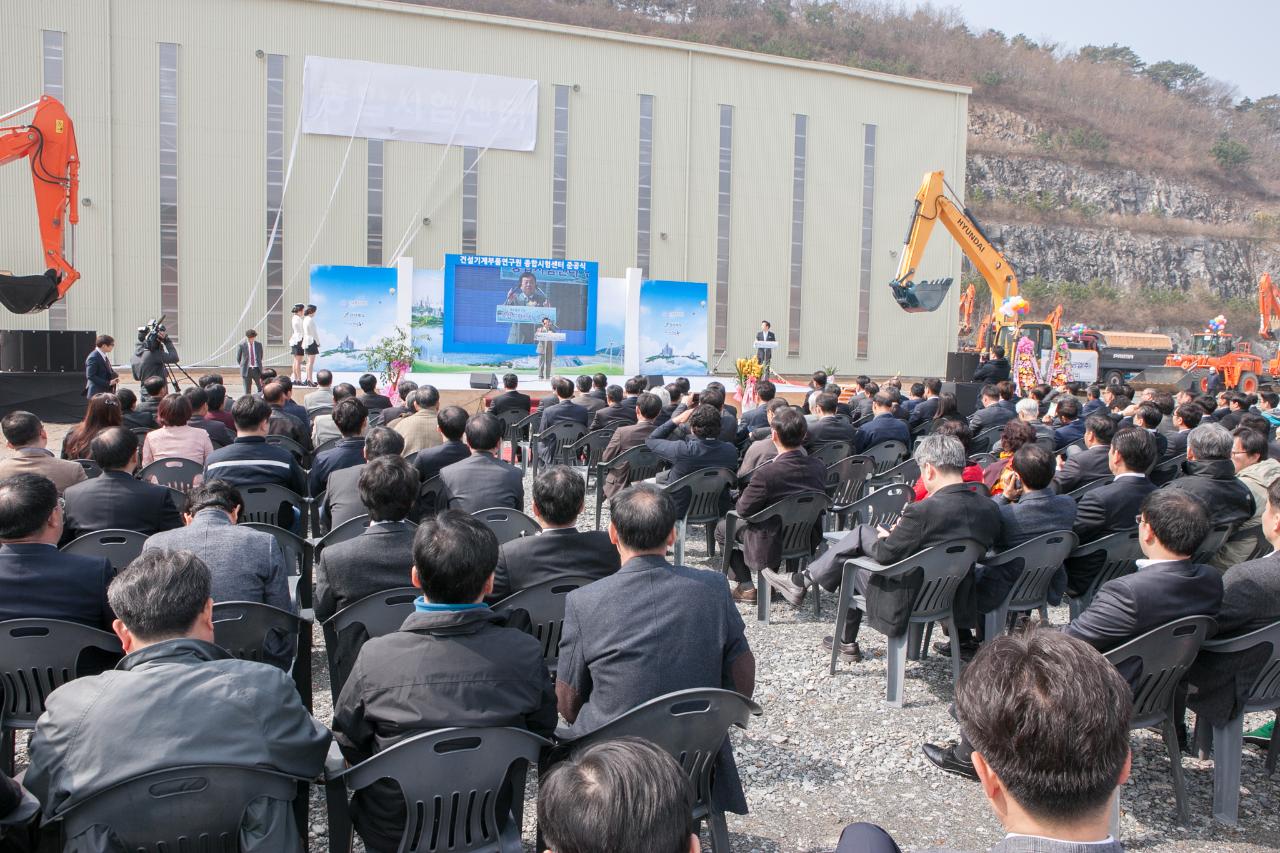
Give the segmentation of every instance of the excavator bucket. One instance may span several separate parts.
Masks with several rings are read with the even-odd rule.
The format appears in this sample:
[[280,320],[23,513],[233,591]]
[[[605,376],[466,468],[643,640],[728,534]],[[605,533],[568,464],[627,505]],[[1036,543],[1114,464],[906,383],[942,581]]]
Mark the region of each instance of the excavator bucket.
[[9,311],[16,314],[34,313],[46,309],[58,299],[59,276],[55,270],[49,269],[44,275],[20,276],[0,274],[0,303]]
[[943,303],[955,279],[945,278],[946,279],[925,280],[903,284],[898,279],[890,283],[895,299],[903,310],[912,313],[936,311]]

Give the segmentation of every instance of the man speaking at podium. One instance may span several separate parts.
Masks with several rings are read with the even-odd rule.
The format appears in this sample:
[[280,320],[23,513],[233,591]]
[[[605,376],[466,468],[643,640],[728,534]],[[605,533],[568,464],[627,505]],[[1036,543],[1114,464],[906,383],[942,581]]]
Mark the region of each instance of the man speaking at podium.
[[[757,360],[765,367],[764,376],[767,376],[771,365],[771,355],[774,348],[760,347],[756,349]],[[776,342],[776,336],[771,330],[771,325],[769,321],[761,321],[761,329],[757,334],[755,340],[759,341]]]
[[[550,379],[552,375],[555,349],[555,341],[550,339],[536,340],[536,350],[539,356],[539,379]],[[542,317],[541,325],[536,328],[536,333],[554,333],[560,330],[554,325],[549,317]]]
[[[521,273],[517,286],[511,288],[508,292],[504,304],[509,305],[537,307],[548,307],[551,303],[546,293],[538,287],[537,280],[533,272],[527,270]],[[527,344],[535,342],[534,335],[540,328],[538,323],[510,323],[507,344]]]

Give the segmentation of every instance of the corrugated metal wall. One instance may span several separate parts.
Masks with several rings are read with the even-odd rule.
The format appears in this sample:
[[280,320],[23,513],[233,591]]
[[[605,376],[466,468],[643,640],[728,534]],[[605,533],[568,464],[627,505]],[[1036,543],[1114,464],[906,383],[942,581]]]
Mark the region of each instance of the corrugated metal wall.
[[[794,114],[809,115],[801,353],[792,359],[779,349],[774,366],[788,373],[834,364],[844,373],[938,373],[954,340],[954,300],[933,315],[900,313],[885,286],[893,274],[914,192],[924,171],[944,167],[955,189],[962,191],[967,103],[963,91],[685,45],[362,0],[46,0],[6,8],[6,49],[0,59],[0,106],[19,105],[40,93],[40,30],[66,31],[66,91],[82,154],[82,196],[91,199],[76,234],[77,264],[84,276],[69,298],[70,328],[95,328],[131,341],[131,329],[159,310],[158,43],[179,46],[179,261],[184,359],[203,357],[248,325],[263,326],[265,283],[239,319],[259,271],[267,235],[265,144],[266,63],[254,51],[286,56],[286,156],[297,122],[305,55],[312,54],[536,78],[540,86],[538,147],[534,153],[488,151],[479,162],[479,252],[547,256],[551,245],[551,150],[553,86],[576,83],[569,112],[568,256],[599,260],[602,275],[620,275],[635,259],[639,94],[655,96],[651,277],[715,282],[718,104],[734,105],[729,356],[745,354],[760,319],[770,319],[786,341]],[[335,188],[348,140],[304,135],[283,209],[285,305],[305,300],[309,264],[365,262],[366,145],[357,139]],[[461,149],[410,143],[385,145],[384,243],[386,260],[414,222],[430,217],[406,250],[422,266],[435,266],[461,243]],[[0,264],[27,274],[40,258],[27,170],[12,165],[0,174]],[[878,126],[868,358],[855,358],[864,124]],[[919,274],[929,278],[959,274],[960,251],[940,238]],[[7,328],[44,328],[38,316],[0,319]]]

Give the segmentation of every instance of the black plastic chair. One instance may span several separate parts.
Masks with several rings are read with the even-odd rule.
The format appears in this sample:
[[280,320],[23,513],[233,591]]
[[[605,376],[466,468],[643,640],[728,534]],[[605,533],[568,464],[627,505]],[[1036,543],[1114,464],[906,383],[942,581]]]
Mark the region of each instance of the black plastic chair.
[[905,508],[914,498],[913,486],[909,484],[894,484],[872,491],[850,504],[838,510],[841,514],[839,529],[844,530],[846,517],[850,522],[850,527],[860,524],[880,525],[890,529],[897,521]]
[[602,511],[607,501],[604,492],[607,475],[613,471],[625,468],[626,474],[626,485],[653,478],[665,463],[658,455],[645,446],[637,446],[627,450],[608,462],[597,462],[595,469],[595,492],[596,498],[595,521],[595,529],[599,531],[602,521]]
[[[239,838],[244,813],[252,801],[260,797],[295,803],[295,830],[304,844],[308,827],[303,810],[300,825],[297,798],[308,790],[309,780],[257,767],[217,765],[187,765],[143,774],[116,784],[73,805],[53,819],[64,842],[96,827],[105,828],[129,850],[144,853],[171,851],[199,851],[203,853],[239,853]],[[274,837],[278,844],[286,839]]]
[[1078,502],[1082,496],[1093,490],[1112,483],[1115,480],[1113,476],[1109,475],[1097,478],[1081,485],[1066,494]]
[[343,439],[341,438],[330,438],[315,447],[313,454],[313,458],[317,458],[322,453],[337,446]]
[[570,450],[587,432],[585,427],[576,423],[562,422],[550,426],[530,436],[533,474],[536,480],[539,469],[543,465],[541,457],[544,446],[554,442],[555,446],[551,460],[552,464],[574,465]]
[[506,439],[512,448],[513,464],[515,455],[519,454],[522,471],[527,471],[529,457],[531,450],[531,433],[540,426],[542,413],[537,410],[524,416],[508,426],[505,433]]
[[224,601],[213,604],[214,643],[236,658],[269,664],[291,673],[304,704],[309,710],[312,706],[311,665],[311,631],[312,617],[308,610],[300,615],[260,602],[238,601]]
[[709,825],[713,853],[729,853],[730,841],[724,813],[712,807],[713,773],[717,757],[724,743],[728,740],[730,726],[746,729],[751,716],[759,716],[763,713],[759,705],[733,691],[709,688],[678,691],[656,698],[634,708],[589,734],[564,744],[571,755],[593,745],[623,737],[639,737],[668,752],[680,765],[690,779],[696,798],[692,817],[698,827],[705,820]]
[[349,519],[333,528],[322,537],[308,540],[312,548],[313,562],[318,564],[323,549],[329,545],[336,544],[354,539],[365,531],[371,523],[369,515],[363,514]]
[[[550,742],[526,730],[513,728],[449,728],[406,737],[355,766],[344,770],[341,756],[332,748],[326,774],[326,793],[331,853],[350,853],[353,845],[349,795],[367,788],[382,779],[390,779],[399,786],[408,818],[400,842],[399,853],[468,853],[519,853],[522,849],[520,825],[524,798],[514,795],[523,791],[528,767],[536,763],[540,753]],[[497,804],[510,798],[510,810],[500,814]]]
[[116,571],[121,570],[140,555],[148,536],[135,531],[122,529],[109,529],[83,534],[59,549],[66,553],[86,556],[105,557]]
[[419,523],[444,509],[444,501],[445,485],[438,474],[420,485],[416,501],[410,517],[415,521]]
[[826,492],[831,501],[831,511],[824,516],[824,523],[829,530],[833,522],[841,522],[853,504],[863,496],[874,470],[874,462],[867,456],[848,456],[827,467],[826,482]]
[[1215,556],[1230,539],[1234,533],[1237,525],[1229,522],[1222,522],[1213,525],[1210,532],[1204,539],[1192,558],[1193,563],[1211,563]]
[[76,461],[84,470],[87,478],[94,478],[100,476],[103,472],[102,468],[95,461],[88,459],[77,459]]
[[302,497],[286,487],[276,484],[261,484],[238,487],[244,506],[240,516],[241,521],[254,521],[300,532],[306,520],[306,503]]
[[[1213,815],[1216,820],[1231,826],[1237,826],[1243,743],[1244,714],[1280,709],[1280,621],[1236,638],[1205,641],[1201,647],[1201,653],[1211,653],[1216,656],[1242,653],[1265,646],[1269,648],[1269,657],[1261,662],[1238,716],[1221,725],[1202,725],[1198,717],[1195,731],[1201,759],[1206,758],[1207,741],[1211,738],[1214,764],[1214,792]],[[1274,774],[1280,746],[1280,737],[1272,735],[1265,765],[1268,775]]]
[[912,458],[908,458],[900,464],[874,475],[868,482],[868,488],[873,489],[883,488],[885,486],[899,483],[914,487],[914,485],[920,476],[920,469],[918,463]]
[[[336,702],[360,647],[366,640],[398,631],[407,617],[414,612],[414,601],[423,594],[415,587],[400,587],[372,594],[346,606],[321,623],[330,673],[330,687],[334,702]],[[343,633],[353,630],[360,634],[356,639],[347,643],[341,642]]]
[[292,579],[296,579],[296,586],[293,592],[293,599],[301,609],[312,607],[313,563],[313,550],[310,542],[288,531],[276,526],[257,522],[244,522],[242,526],[270,534],[275,538],[283,553],[286,567]]
[[566,458],[569,464],[583,472],[584,479],[588,481],[599,463],[617,427],[609,427],[587,432],[566,449]]
[[1072,621],[1088,607],[1100,587],[1109,581],[1136,571],[1136,561],[1143,557],[1137,530],[1125,530],[1110,534],[1085,545],[1079,546],[1069,555],[1068,560],[1072,562],[1097,559],[1102,564],[1083,594],[1069,598],[1069,616]]
[[1105,658],[1118,668],[1127,669],[1131,662],[1137,662],[1141,672],[1131,683],[1133,694],[1133,708],[1130,723],[1131,730],[1160,726],[1170,760],[1173,785],[1179,818],[1184,824],[1189,820],[1181,761],[1181,753],[1175,730],[1175,689],[1194,661],[1208,631],[1214,627],[1214,620],[1207,616],[1194,616],[1174,621],[1154,629],[1106,653]]
[[974,453],[989,453],[993,445],[1001,439],[1004,426],[1000,425],[998,426],[990,427],[980,432],[971,439],[971,448]]
[[155,460],[140,470],[137,475],[138,479],[157,483],[185,493],[189,492],[203,476],[204,469],[202,465],[190,459],[175,457],[166,457]]
[[979,453],[974,453],[969,456],[968,460],[971,464],[975,464],[985,468],[999,459],[998,454],[991,452],[983,452]]
[[501,613],[510,613],[516,610],[524,610],[530,617],[533,635],[542,644],[544,660],[550,672],[554,674],[558,660],[558,653],[567,597],[570,592],[594,582],[594,578],[579,576],[567,576],[542,582],[534,586],[515,592],[493,605],[493,611]]
[[[816,549],[813,535],[815,527],[820,525],[823,512],[830,507],[831,501],[825,494],[816,492],[802,492],[782,499],[745,519],[733,510],[726,515],[725,544],[722,562],[722,572],[731,577],[730,560],[733,552],[742,549],[742,544],[737,541],[737,532],[740,527],[763,525],[775,519],[781,524],[775,534],[781,545],[780,565],[788,565],[794,560],[801,570],[813,557]],[[760,573],[757,597],[758,621],[768,623],[771,595],[767,578]],[[821,613],[820,595],[814,591],[814,615]],[[748,566],[759,571],[767,566]]]
[[306,451],[297,441],[285,435],[279,434],[269,434],[265,436],[266,444],[286,448],[300,463],[306,456]]
[[1039,611],[1044,622],[1048,622],[1048,592],[1052,581],[1077,543],[1076,535],[1069,530],[1049,532],[991,557],[984,557],[979,561],[987,571],[996,570],[1021,564],[1019,575],[1000,606],[984,614],[984,642],[990,642],[1004,632],[1009,613]]
[[696,471],[663,485],[663,490],[670,494],[686,489],[691,492],[685,516],[677,519],[674,558],[676,564],[683,565],[688,527],[700,524],[706,526],[708,556],[714,556],[714,527],[724,513],[721,507],[722,497],[736,484],[736,473],[725,468],[707,468]]
[[472,516],[484,522],[496,535],[500,545],[518,538],[535,535],[541,531],[541,526],[533,518],[518,510],[501,507],[494,507],[473,512]]
[[1085,451],[1087,448],[1082,438],[1068,444],[1062,448],[1058,452],[1062,455],[1064,459],[1069,459],[1078,454]]
[[1269,554],[1274,550],[1272,546],[1265,536],[1263,528],[1260,523],[1251,527],[1244,531],[1237,531],[1241,536],[1246,535],[1252,537],[1253,544],[1250,552],[1244,561],[1249,561],[1260,558]]
[[307,410],[308,416],[312,424],[318,418],[324,416],[332,416],[333,410],[333,406],[319,406]]
[[1186,460],[1185,454],[1179,454],[1155,465],[1148,476],[1156,486],[1162,486],[1178,478],[1182,473],[1182,465]]
[[12,776],[13,770],[14,729],[32,729],[44,709],[45,698],[56,688],[81,675],[92,674],[109,668],[124,654],[119,641],[113,634],[73,622],[51,619],[26,618],[0,621],[0,718],[4,721],[0,733],[0,769]]
[[[954,598],[960,584],[986,548],[979,543],[967,538],[927,548],[893,565],[882,566],[870,557],[859,557],[845,561],[839,597],[834,637],[842,637],[850,607],[855,606],[865,611],[867,606],[865,596],[856,594],[854,578],[858,569],[866,569],[887,578],[899,577],[917,570],[922,572],[921,586],[913,601],[907,631],[899,636],[887,638],[887,674],[886,701],[891,707],[902,708],[906,660],[919,658],[925,626],[939,621],[947,626],[951,644],[951,660],[953,683],[959,679],[961,663],[959,640],[953,613]],[[834,675],[839,653],[839,644],[833,644],[829,674]]]
[[909,452],[906,444],[897,440],[887,440],[874,445],[866,449],[862,454],[872,458],[875,463],[875,474],[879,475],[900,464],[908,458]]
[[852,456],[852,443],[843,441],[831,441],[817,444],[809,451],[809,455],[821,460],[825,465],[829,466],[840,460]]

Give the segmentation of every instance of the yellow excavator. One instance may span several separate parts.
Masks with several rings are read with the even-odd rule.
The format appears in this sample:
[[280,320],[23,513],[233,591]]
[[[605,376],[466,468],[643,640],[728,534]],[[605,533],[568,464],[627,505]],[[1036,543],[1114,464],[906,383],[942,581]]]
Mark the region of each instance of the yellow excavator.
[[[1019,295],[1018,281],[1012,266],[992,244],[970,211],[962,204],[946,182],[942,170],[925,174],[916,196],[897,276],[890,284],[898,305],[908,312],[933,312],[942,305],[953,282],[951,278],[916,281],[914,276],[935,225],[939,220],[960,246],[973,267],[982,277],[991,291],[992,313],[979,327],[977,348],[981,350],[999,345],[1011,356],[1020,337],[1024,335],[1033,339],[1037,353],[1053,349],[1061,311],[1060,306],[1043,322],[1024,321],[1003,314],[999,311],[1006,299]],[[962,334],[968,334],[973,308],[971,287],[961,302]]]

